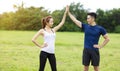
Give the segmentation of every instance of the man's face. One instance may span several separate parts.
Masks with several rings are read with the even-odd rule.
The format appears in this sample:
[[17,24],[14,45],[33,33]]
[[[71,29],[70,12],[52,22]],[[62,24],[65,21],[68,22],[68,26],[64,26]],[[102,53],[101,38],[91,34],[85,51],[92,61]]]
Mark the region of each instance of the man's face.
[[88,15],[87,18],[87,20],[88,24],[92,24],[94,22],[94,18],[92,16]]

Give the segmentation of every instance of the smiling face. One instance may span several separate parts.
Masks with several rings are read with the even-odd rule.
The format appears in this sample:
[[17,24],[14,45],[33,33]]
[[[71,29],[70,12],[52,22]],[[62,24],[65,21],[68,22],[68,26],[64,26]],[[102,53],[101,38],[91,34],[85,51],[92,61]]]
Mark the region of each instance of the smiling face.
[[49,22],[47,22],[47,26],[52,27],[53,25],[53,18],[50,18]]
[[92,24],[95,20],[94,17],[93,17],[89,15],[88,14],[87,19],[88,24]]

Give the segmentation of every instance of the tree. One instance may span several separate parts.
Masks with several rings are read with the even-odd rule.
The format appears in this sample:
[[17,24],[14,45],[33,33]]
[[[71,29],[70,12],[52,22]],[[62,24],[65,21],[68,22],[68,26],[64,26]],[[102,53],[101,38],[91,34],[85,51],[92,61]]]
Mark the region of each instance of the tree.
[[[71,3],[70,6],[70,10],[73,15],[79,20],[85,22],[86,20],[86,18],[87,10],[86,10],[82,7],[84,6],[79,3],[75,4],[76,3]],[[79,27],[72,23],[74,22],[68,17],[67,16],[64,26],[58,31],[80,31]],[[54,20],[55,24],[55,25],[59,23],[62,19],[64,11],[65,11],[65,7],[61,10],[57,10],[53,11],[52,15],[53,17],[54,19],[55,17],[55,22]]]

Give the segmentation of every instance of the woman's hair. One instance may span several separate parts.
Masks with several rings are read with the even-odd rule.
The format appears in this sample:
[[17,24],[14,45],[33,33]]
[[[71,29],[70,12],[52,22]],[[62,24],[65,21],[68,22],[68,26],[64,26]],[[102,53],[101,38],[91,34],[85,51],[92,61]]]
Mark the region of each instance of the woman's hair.
[[50,16],[46,16],[48,17],[43,18],[41,22],[42,24],[42,28],[45,28],[46,24],[49,22],[52,17]]

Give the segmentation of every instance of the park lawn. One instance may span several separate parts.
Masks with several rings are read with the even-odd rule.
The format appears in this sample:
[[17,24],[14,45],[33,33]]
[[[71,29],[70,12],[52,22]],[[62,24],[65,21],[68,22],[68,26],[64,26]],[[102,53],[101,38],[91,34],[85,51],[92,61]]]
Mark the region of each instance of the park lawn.
[[[35,31],[2,31],[4,30],[0,31],[0,71],[38,71],[39,65],[39,58],[40,48],[39,48],[32,43],[31,40],[34,35],[37,32]],[[57,32],[56,35],[56,46],[55,53],[57,61],[57,67],[58,71],[83,71],[82,58],[82,54],[84,39],[84,33],[78,32]],[[120,41],[120,34],[110,33],[109,32],[110,41],[105,47],[100,49],[101,60],[100,65],[100,70],[103,71],[120,71],[119,66],[120,68],[120,47],[119,49]],[[50,68],[50,67],[48,60],[45,69],[45,71],[51,71]],[[44,42],[43,41],[42,37],[39,37],[39,39],[37,41],[40,43]],[[93,71],[93,67],[91,65],[90,67],[90,71]],[[100,43],[102,43],[103,39],[102,37],[100,40]]]

